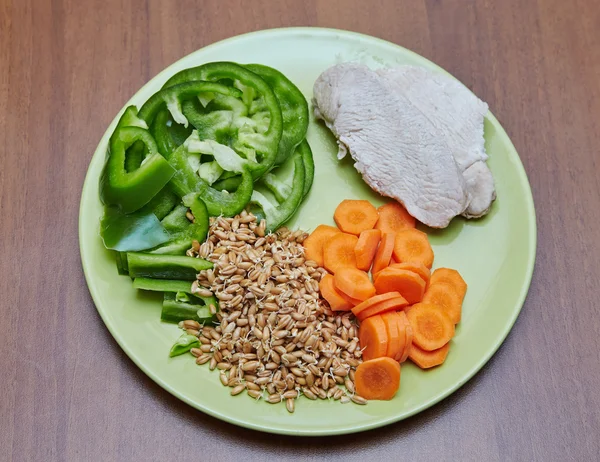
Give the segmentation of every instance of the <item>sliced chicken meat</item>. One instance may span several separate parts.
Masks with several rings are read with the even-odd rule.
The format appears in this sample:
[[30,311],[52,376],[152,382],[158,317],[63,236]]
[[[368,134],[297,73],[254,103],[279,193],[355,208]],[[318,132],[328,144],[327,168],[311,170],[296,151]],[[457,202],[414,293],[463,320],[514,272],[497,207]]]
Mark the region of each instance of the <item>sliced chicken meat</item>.
[[[424,76],[419,68],[406,66],[374,72],[364,65],[347,63],[334,66],[323,73],[316,81],[314,87],[315,114],[324,120],[338,140],[340,159],[348,150],[355,161],[355,166],[372,189],[402,203],[411,215],[431,227],[446,227],[456,215],[477,216],[486,212],[493,198],[489,191],[489,185],[493,194],[493,180],[485,162],[487,156],[483,147],[483,117],[488,107],[461,86],[457,89],[453,81],[449,83],[427,70]],[[437,113],[449,112],[451,116]]]
[[446,227],[452,218],[464,212],[470,200],[466,183],[444,139],[440,136],[424,114],[412,105],[401,93],[393,91],[392,84],[365,66],[356,64],[341,64],[326,70],[317,80],[314,86],[315,112],[318,117],[323,118],[338,140],[341,158],[348,149],[355,162],[355,167],[372,189],[385,196],[393,198],[401,202],[412,216],[429,226],[441,228]]
[[400,92],[420,111],[426,116],[444,138],[453,155],[456,162],[466,181],[471,198],[469,205],[463,214],[468,217],[478,217],[487,213],[495,196],[495,188],[491,172],[486,163],[487,157],[484,144],[484,117],[488,110],[488,106],[471,92],[460,82],[446,75],[415,66],[400,66],[392,68],[381,69],[376,72],[393,83],[396,91]]

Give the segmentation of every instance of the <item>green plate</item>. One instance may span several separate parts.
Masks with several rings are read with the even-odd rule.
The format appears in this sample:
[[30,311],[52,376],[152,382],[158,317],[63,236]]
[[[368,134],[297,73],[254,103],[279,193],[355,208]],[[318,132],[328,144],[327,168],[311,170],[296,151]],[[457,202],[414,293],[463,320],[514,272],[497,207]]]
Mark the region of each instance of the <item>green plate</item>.
[[[486,218],[472,221],[456,218],[448,229],[429,232],[435,253],[435,267],[446,266],[458,269],[470,286],[464,302],[463,314],[445,364],[433,370],[423,372],[409,362],[402,365],[402,387],[391,402],[371,402],[365,406],[300,398],[292,415],[283,406],[254,401],[245,394],[232,398],[219,381],[218,374],[196,365],[189,355],[168,359],[169,348],[179,335],[179,328],[159,322],[161,298],[135,291],[129,278],[118,275],[114,259],[104,248],[98,234],[101,206],[98,195],[98,182],[106,151],[108,139],[116,124],[117,116],[101,140],[91,161],[82,193],[79,226],[81,256],[89,289],[102,319],[123,350],[146,374],[167,391],[199,410],[231,423],[262,431],[296,435],[323,435],[351,433],[382,426],[411,416],[442,400],[468,381],[490,358],[502,343],[517,318],[526,296],[534,267],[536,240],[535,212],[529,184],[519,156],[505,132],[493,115],[488,114],[485,124],[486,149],[490,156],[489,164],[496,180],[498,198]],[[359,61],[375,67],[386,65],[411,64],[439,70],[437,66],[418,55],[396,45],[371,37],[343,31],[311,28],[293,28],[257,32],[228,39],[192,53],[164,70],[141,89],[127,104],[140,105],[177,71],[211,61],[229,60],[244,63],[261,63],[277,68],[294,81],[310,101],[314,79],[329,66],[346,61]],[[316,166],[314,186],[291,225],[308,231],[321,223],[333,224],[332,213],[342,199],[362,198],[378,204],[383,201],[363,183],[349,160],[337,162],[335,140],[326,128],[312,119],[307,137],[314,153]]]

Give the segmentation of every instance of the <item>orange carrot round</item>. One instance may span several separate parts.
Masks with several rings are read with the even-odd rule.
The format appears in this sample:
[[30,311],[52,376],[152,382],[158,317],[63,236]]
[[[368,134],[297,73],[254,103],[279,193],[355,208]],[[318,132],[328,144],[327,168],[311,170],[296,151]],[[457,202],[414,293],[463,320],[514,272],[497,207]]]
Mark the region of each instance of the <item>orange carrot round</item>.
[[413,344],[407,357],[420,368],[425,369],[431,368],[443,364],[449,351],[450,343],[448,343],[440,348],[432,351],[425,351],[415,344]]
[[325,244],[323,252],[325,268],[331,273],[335,273],[337,269],[347,266],[356,267],[356,259],[354,251],[358,238],[354,235],[343,233],[339,233],[331,238],[328,243]]
[[403,347],[404,341],[404,332],[402,332],[402,339],[399,330],[400,323],[395,311],[392,311],[381,314],[381,316],[386,326],[386,330],[388,337],[388,344],[386,356],[394,359],[398,356],[400,351]]
[[386,268],[379,273],[374,283],[377,293],[398,292],[406,299],[409,304],[413,304],[421,301],[425,288],[425,283],[421,277],[412,271],[390,268]]
[[388,340],[386,327],[382,317],[380,315],[370,317],[361,322],[359,329],[359,341],[361,349],[363,349],[362,356],[363,360],[367,360],[385,356],[387,350]]
[[384,301],[380,302],[368,308],[361,311],[356,317],[361,321],[371,316],[385,313],[391,311],[397,311],[402,309],[407,306],[408,306],[408,302],[401,296]]
[[411,310],[406,314],[413,330],[413,342],[426,351],[432,351],[442,347],[454,336],[454,324],[448,315],[437,306],[423,303],[420,303],[413,306]]
[[396,232],[408,228],[414,228],[416,224],[415,218],[411,216],[401,204],[397,202],[391,202],[381,206],[377,209],[379,213],[379,219],[376,224],[375,227],[385,233]]
[[451,320],[456,324],[461,320],[462,301],[460,296],[451,284],[443,282],[438,282],[430,285],[423,297],[422,302],[439,306],[443,311],[447,313]]
[[459,272],[453,269],[447,268],[438,268],[432,273],[430,281],[431,284],[438,283],[447,283],[453,286],[456,291],[460,297],[460,301],[462,302],[466,293],[467,289],[467,284],[461,276]]
[[361,231],[355,250],[356,259],[358,268],[364,271],[369,271],[381,238],[381,231],[376,229]]
[[393,255],[396,260],[400,262],[416,262],[421,263],[428,268],[432,267],[434,256],[433,251],[429,242],[426,234],[416,229],[405,229],[396,233]]
[[354,306],[343,297],[335,287],[334,282],[333,276],[326,274],[319,283],[319,290],[322,296],[328,303],[333,311],[348,311]]
[[356,268],[350,267],[342,267],[335,272],[334,281],[336,288],[350,297],[363,301],[375,295],[375,288],[367,273]]
[[365,361],[357,367],[355,375],[355,384],[357,394],[369,400],[389,400],[393,398],[400,386],[401,369],[399,363],[393,359],[388,357],[382,357]]
[[372,267],[372,273],[375,274],[382,270],[388,266],[394,249],[395,243],[395,233],[383,233],[379,246],[375,255]]
[[306,259],[315,261],[319,266],[323,267],[323,249],[325,244],[330,241],[333,236],[341,233],[340,229],[326,225],[320,225],[304,240],[303,245]]
[[363,311],[381,302],[394,298],[401,297],[400,293],[396,292],[390,292],[384,294],[376,295],[370,298],[355,306],[352,310],[353,314],[356,316]]
[[405,262],[403,263],[398,263],[390,264],[390,268],[400,269],[405,270],[411,271],[417,274],[425,281],[426,285],[429,283],[431,275],[431,270],[423,264],[419,262]]
[[369,201],[363,200],[344,200],[339,204],[334,213],[334,219],[337,225],[343,232],[358,235],[363,231],[368,230],[373,228],[378,220],[379,216],[377,210]]

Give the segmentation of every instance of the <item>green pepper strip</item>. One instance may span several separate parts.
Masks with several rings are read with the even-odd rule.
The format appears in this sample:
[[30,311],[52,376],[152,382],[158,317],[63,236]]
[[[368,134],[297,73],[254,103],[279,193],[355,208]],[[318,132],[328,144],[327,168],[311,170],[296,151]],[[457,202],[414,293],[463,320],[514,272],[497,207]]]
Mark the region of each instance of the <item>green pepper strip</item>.
[[157,255],[145,253],[133,253],[129,252],[127,256],[128,271],[132,278],[143,277],[165,279],[195,280],[197,273],[206,269],[210,269],[214,266],[211,262],[198,258],[185,256],[163,255]]
[[184,100],[196,97],[203,93],[210,92],[217,93],[229,96],[241,97],[242,92],[236,88],[219,84],[220,83],[201,81],[189,81],[159,91],[147,100],[145,104],[141,107],[138,116],[150,125],[158,113],[166,105],[175,121],[187,127],[189,123],[182,112],[181,106]]
[[[169,164],[158,152],[154,140],[148,131],[135,127],[118,128],[111,138],[110,147],[110,152],[101,177],[101,199],[105,205],[118,205],[124,213],[130,213],[136,211],[146,204],[167,184],[174,174],[174,170]],[[142,141],[148,149],[148,154],[138,169],[129,173],[125,169],[126,149],[137,141]]]
[[[214,322],[214,317],[210,311],[209,304],[200,304],[198,299],[194,296],[184,299],[181,292],[175,293],[165,292],[161,314],[161,320],[164,322],[177,323],[186,320],[194,320],[203,324]],[[215,308],[219,305],[215,303]]]
[[274,164],[275,165],[281,165],[289,156],[293,154],[294,150],[306,136],[309,120],[309,114],[307,101],[302,93],[287,77],[277,70],[270,67],[258,64],[249,64],[242,66],[262,77],[273,91],[279,103],[282,114],[283,130]]
[[200,343],[198,337],[192,335],[186,334],[182,334],[177,340],[170,350],[169,357],[173,357],[181,355],[190,351],[192,348],[199,347]]
[[225,81],[238,82],[257,91],[263,98],[269,113],[269,126],[265,133],[251,135],[256,145],[250,147],[254,148],[262,155],[261,162],[249,164],[254,179],[258,178],[271,169],[275,162],[282,133],[283,125],[281,110],[275,94],[264,80],[256,74],[235,63],[227,62],[214,62],[183,70],[176,74],[167,81],[163,87],[164,89],[190,81]]
[[[297,150],[293,154],[280,168],[285,169],[288,163],[293,163],[293,175],[291,191],[285,200],[275,207],[258,188],[253,192],[251,201],[261,207],[264,213],[266,219],[267,229],[271,232],[275,231],[287,221],[295,212],[302,200],[304,196],[305,171],[303,157],[301,151]],[[277,177],[277,168],[273,172]],[[272,192],[270,188],[266,187]]]
[[308,143],[305,138],[296,149],[301,153],[303,160],[305,172],[303,197],[306,197],[312,186],[314,179],[314,171],[315,169],[313,156],[312,151]]

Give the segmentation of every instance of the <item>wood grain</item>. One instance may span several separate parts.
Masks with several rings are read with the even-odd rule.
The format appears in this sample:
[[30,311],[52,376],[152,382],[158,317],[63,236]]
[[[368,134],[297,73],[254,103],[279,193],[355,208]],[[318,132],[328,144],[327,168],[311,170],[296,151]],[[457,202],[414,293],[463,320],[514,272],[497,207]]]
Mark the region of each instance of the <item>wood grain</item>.
[[[516,461],[597,460],[600,449],[600,329],[598,297],[600,293],[600,129],[600,10],[595,0],[522,0],[302,1],[240,1],[0,0],[0,239],[2,251],[0,289],[0,460],[157,460],[262,460],[278,457],[283,459]],[[446,68],[486,100],[515,143],[531,180],[538,217],[538,256],[533,282],[525,307],[508,339],[488,365],[458,392],[430,410],[396,425],[349,437],[295,439],[261,434],[231,426],[198,412],[165,393],[126,358],[99,319],[85,285],[78,253],[77,225],[79,197],[88,162],[107,125],[129,97],[162,68],[191,51],[232,35],[265,28],[306,25],[342,28],[374,35],[410,48]]]

